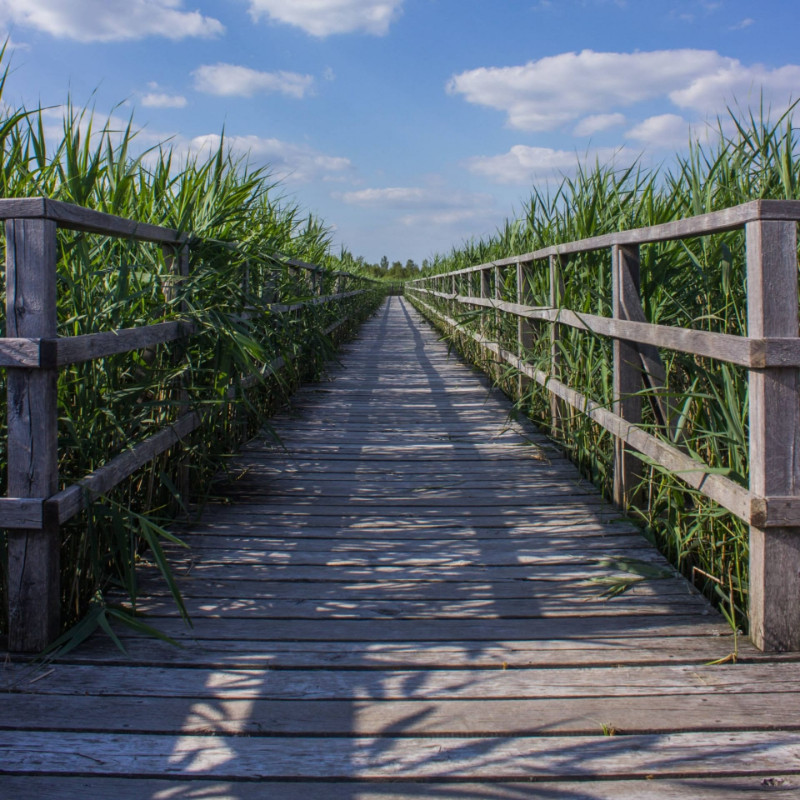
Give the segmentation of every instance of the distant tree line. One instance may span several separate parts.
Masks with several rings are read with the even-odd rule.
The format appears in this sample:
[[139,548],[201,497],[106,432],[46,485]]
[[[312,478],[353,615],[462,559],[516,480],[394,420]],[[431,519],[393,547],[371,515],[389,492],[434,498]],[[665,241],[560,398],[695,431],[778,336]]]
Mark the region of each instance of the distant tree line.
[[[415,263],[413,259],[408,259],[404,264],[398,260],[390,263],[388,257],[384,255],[378,263],[369,263],[361,256],[355,258],[348,254],[348,267],[360,273],[374,278],[400,281],[419,277],[421,267]],[[422,261],[422,269],[426,269],[429,265],[427,259]]]

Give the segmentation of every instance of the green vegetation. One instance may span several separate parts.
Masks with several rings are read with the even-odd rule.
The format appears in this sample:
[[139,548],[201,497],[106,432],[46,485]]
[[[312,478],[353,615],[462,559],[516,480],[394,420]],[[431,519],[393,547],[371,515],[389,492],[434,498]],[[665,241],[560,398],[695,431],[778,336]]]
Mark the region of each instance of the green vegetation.
[[[182,447],[181,456],[159,457],[62,529],[63,619],[70,626],[95,603],[89,618],[104,625],[105,596],[108,587],[122,588],[135,608],[137,593],[136,563],[147,548],[172,586],[160,543],[167,535],[162,523],[182,512],[187,501],[203,501],[180,491],[187,486],[201,487],[225,465],[225,455],[258,430],[296,382],[317,373],[333,346],[324,329],[345,313],[352,319],[335,334],[342,336],[375,308],[385,291],[372,282],[369,293],[338,303],[319,304],[288,313],[271,313],[265,304],[299,302],[313,293],[306,272],[286,268],[284,258],[291,257],[326,267],[316,290],[325,295],[338,291],[335,272],[343,263],[329,254],[329,234],[322,222],[279,200],[268,173],[234,161],[222,145],[211,156],[180,159],[167,145],[134,154],[137,142],[132,124],[119,131],[99,123],[89,111],[65,108],[61,133],[50,133],[43,110],[6,110],[0,120],[0,197],[44,196],[120,216],[172,228],[186,234],[191,242],[189,278],[178,283],[170,270],[170,257],[159,246],[60,230],[58,236],[58,332],[63,336],[133,327],[187,316],[197,326],[198,334],[182,342],[75,365],[61,371],[59,383],[59,466],[61,487],[68,486],[131,445],[141,441],[191,406],[207,415],[209,420]],[[0,371],[0,483],[6,485],[6,408],[5,373]],[[274,375],[269,363],[282,355],[290,366]],[[367,286],[366,280],[350,279],[345,291]],[[0,587],[0,603],[4,604],[5,579]]]
[[[761,198],[800,199],[800,154],[789,111],[773,124],[765,113],[721,119],[712,144],[695,144],[669,168],[648,170],[635,166],[622,171],[601,163],[565,179],[551,192],[534,191],[519,218],[510,221],[490,239],[472,242],[434,259],[428,274],[440,273],[614,231],[663,223]],[[701,588],[716,599],[732,621],[746,625],[748,531],[743,523],[660,469],[650,466],[634,513],[641,521],[647,534]],[[736,334],[746,334],[744,233],[738,232],[644,246],[641,250],[641,292],[647,320],[657,323]],[[644,426],[676,443],[717,470],[747,485],[748,404],[746,371],[717,361],[661,350],[667,373],[667,401],[670,434],[658,425],[650,404],[644,401]],[[589,333],[562,328],[560,378],[599,403],[611,404],[611,342]],[[605,251],[572,258],[564,269],[563,307],[579,312],[610,315],[611,291],[610,259]],[[609,433],[578,415],[572,415],[561,430],[550,430],[589,477],[609,493],[613,447]],[[546,430],[551,424],[549,397],[539,385],[530,385],[519,403]],[[550,305],[548,268],[544,262],[530,280],[531,305]],[[550,370],[550,341],[545,323],[527,358],[541,370]],[[516,348],[516,320],[508,318],[494,334],[511,349]],[[472,331],[482,324],[493,326],[494,312],[475,312],[461,318]],[[506,270],[503,299],[516,301],[515,270]],[[497,379],[510,394],[516,392],[517,380],[507,369]],[[476,361],[482,359],[474,342],[458,336],[460,346]]]

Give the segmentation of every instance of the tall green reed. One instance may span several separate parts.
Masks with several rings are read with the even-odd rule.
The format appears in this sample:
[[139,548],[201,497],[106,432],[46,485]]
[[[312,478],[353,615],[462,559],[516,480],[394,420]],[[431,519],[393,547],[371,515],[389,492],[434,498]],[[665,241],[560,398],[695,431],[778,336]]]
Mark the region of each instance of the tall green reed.
[[[58,231],[58,335],[68,336],[189,318],[198,332],[189,340],[70,366],[61,372],[59,383],[59,472],[61,486],[69,485],[193,407],[206,415],[206,422],[178,451],[157,458],[63,528],[62,577],[65,626],[73,625],[94,604],[88,619],[102,625],[111,612],[139,625],[129,613],[111,609],[105,599],[108,589],[123,589],[134,612],[138,590],[136,565],[146,547],[183,609],[161,543],[174,540],[164,524],[201,498],[185,495],[186,485],[202,486],[225,465],[225,455],[260,428],[296,382],[317,373],[333,344],[322,331],[338,317],[333,305],[310,306],[288,314],[270,313],[269,302],[310,298],[310,283],[283,264],[288,256],[325,266],[320,291],[333,294],[338,259],[330,253],[330,236],[323,222],[280,199],[278,187],[265,169],[252,169],[233,157],[223,141],[212,154],[181,156],[167,145],[142,150],[132,120],[120,126],[67,103],[60,133],[52,133],[44,109],[5,111],[0,120],[0,197],[43,196],[124,217],[175,229],[186,235],[191,245],[189,277],[177,281],[171,265],[173,254],[154,245],[67,231]],[[354,324],[371,312],[382,295],[380,288],[345,304]],[[5,374],[0,372],[0,482],[5,483]],[[277,375],[269,365],[282,356],[288,365]],[[85,624],[79,628],[81,637],[93,627]],[[0,75],[0,97],[8,75]]]
[[[534,187],[520,215],[504,224],[493,237],[463,245],[433,259],[430,273],[444,272],[618,230],[657,224],[722,209],[757,198],[800,199],[800,156],[790,108],[775,121],[763,107],[757,111],[730,112],[703,141],[696,141],[666,167],[646,169],[638,163],[623,170],[607,164],[581,167],[550,190]],[[732,622],[746,626],[747,590],[747,528],[742,522],[656,466],[648,465],[639,503],[631,510],[657,544],[699,587],[717,599]],[[745,251],[742,231],[641,247],[641,294],[646,318],[654,323],[746,335]],[[748,410],[746,370],[713,360],[662,350],[667,382],[659,398],[667,410],[668,424],[662,428],[652,409],[653,393],[642,389],[645,427],[705,461],[710,467],[746,485],[748,470]],[[613,441],[607,433],[578,414],[570,414],[559,430],[551,430],[549,395],[534,383],[519,401],[533,419],[557,438],[586,473],[610,494]],[[559,378],[605,406],[611,403],[611,350],[609,342],[584,331],[561,329]],[[611,310],[610,261],[606,253],[591,253],[572,258],[564,269],[564,308],[607,316]],[[537,337],[526,358],[545,371],[551,370],[548,326],[539,324]],[[527,290],[533,305],[549,305],[549,285],[545,265],[529,279]],[[515,349],[515,323],[510,319],[497,335],[511,349]],[[517,380],[506,370],[498,379],[510,394],[516,393]],[[460,343],[476,360],[481,358],[475,347],[461,337]],[[516,294],[515,280],[509,277],[508,300]],[[474,317],[466,322],[476,330],[481,321]]]

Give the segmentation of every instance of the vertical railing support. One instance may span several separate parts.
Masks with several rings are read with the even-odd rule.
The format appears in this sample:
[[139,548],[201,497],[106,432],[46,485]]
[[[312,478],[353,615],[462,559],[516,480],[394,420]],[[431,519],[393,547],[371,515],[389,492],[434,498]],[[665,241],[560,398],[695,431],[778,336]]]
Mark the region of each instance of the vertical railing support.
[[[491,325],[489,324],[490,312],[486,305],[481,308],[481,336],[487,340],[491,340],[492,336],[491,331]],[[489,274],[487,269],[479,269],[480,285],[480,297],[485,300],[490,297],[490,287]],[[481,352],[482,363],[488,365],[489,358],[488,351],[482,349]]]
[[[794,368],[772,368],[749,371],[750,491],[755,496],[797,496],[800,492],[800,402],[798,396],[798,370]],[[765,529],[750,526],[750,636],[756,646],[764,650],[800,650],[800,527],[773,527]],[[783,221],[754,221],[746,225],[748,313],[748,336],[753,338],[798,336],[798,276],[796,223]]]
[[[533,305],[533,294],[531,284],[530,266],[516,262],[516,302],[521,305]],[[517,354],[520,359],[525,359],[526,353],[533,349],[534,339],[534,327],[529,320],[519,317],[517,321]],[[531,386],[531,379],[521,373],[518,378],[518,395],[521,399]]]
[[[57,425],[57,369],[55,363],[35,369],[9,368],[7,372],[8,417],[8,496],[49,498],[58,491]],[[42,529],[36,531],[8,530],[8,645],[11,652],[39,652],[58,636],[60,628],[60,541],[58,521],[45,516]],[[57,257],[56,222],[44,218],[6,221],[6,304],[8,337],[55,339],[57,330],[56,293],[56,265]]]
[[[635,344],[614,338],[613,343],[613,384],[612,389],[613,411],[634,426],[641,422],[642,406],[640,392],[643,385],[640,358]],[[612,292],[613,318],[619,320],[631,319],[628,309],[640,303],[639,257],[638,246],[625,246],[613,245],[612,250]],[[623,508],[630,506],[641,475],[641,462],[625,444],[622,439],[616,438],[614,452],[613,485],[613,501]]]
[[[552,254],[549,258],[549,301],[551,308],[558,310],[562,307],[565,290],[562,269],[565,257]],[[550,376],[560,380],[562,355],[559,343],[561,336],[561,328],[558,322],[553,322],[550,327]],[[556,395],[550,394],[551,434],[556,436],[562,428],[562,420],[564,412],[564,404]]]

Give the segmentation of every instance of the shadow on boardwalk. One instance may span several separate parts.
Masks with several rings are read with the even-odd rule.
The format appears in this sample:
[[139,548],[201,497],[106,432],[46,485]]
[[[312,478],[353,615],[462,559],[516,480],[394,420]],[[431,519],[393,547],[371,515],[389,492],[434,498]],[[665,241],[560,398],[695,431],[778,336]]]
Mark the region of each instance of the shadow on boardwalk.
[[[457,360],[403,300],[392,297],[345,352],[327,381],[299,391],[291,413],[275,421],[285,449],[259,440],[248,445],[236,461],[237,479],[225,487],[228,502],[212,507],[191,533],[192,556],[175,552],[195,629],[187,631],[154,581],[142,606],[160,627],[182,643],[181,649],[123,632],[126,657],[99,639],[47,674],[25,677],[3,701],[0,797],[229,798],[300,798],[312,800],[400,800],[404,798],[608,798],[778,796],[796,793],[800,758],[798,677],[792,663],[769,663],[744,646],[742,664],[712,667],[704,663],[728,654],[733,645],[723,622],[677,577],[643,585],[610,602],[588,580],[603,574],[599,558],[625,554],[662,564],[661,558],[531,426],[509,419],[510,404],[481,376]],[[18,668],[7,668],[8,681],[20,677]]]

